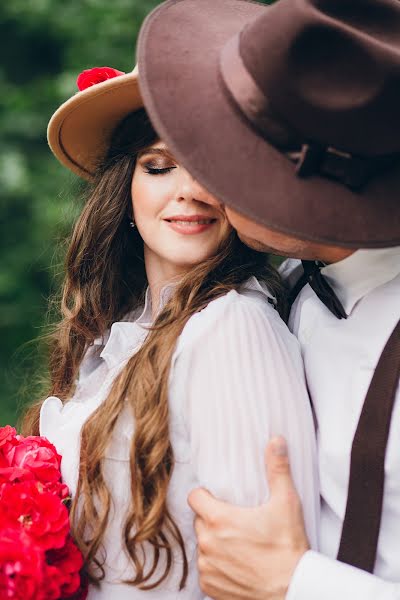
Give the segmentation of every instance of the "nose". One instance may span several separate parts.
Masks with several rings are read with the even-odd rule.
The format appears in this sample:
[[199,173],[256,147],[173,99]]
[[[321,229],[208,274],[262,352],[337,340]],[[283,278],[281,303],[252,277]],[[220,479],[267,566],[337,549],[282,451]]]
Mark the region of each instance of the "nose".
[[178,201],[189,200],[202,202],[218,208],[222,208],[222,204],[195,179],[187,170],[180,166],[179,188],[177,191],[177,197]]

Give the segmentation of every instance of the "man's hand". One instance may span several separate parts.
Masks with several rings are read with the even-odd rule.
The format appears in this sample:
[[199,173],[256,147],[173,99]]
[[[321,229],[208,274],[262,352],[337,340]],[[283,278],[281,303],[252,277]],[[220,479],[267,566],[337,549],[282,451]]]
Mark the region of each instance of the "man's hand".
[[189,497],[189,504],[197,515],[195,524],[198,541],[198,563],[201,587],[205,594],[216,600],[283,600],[287,592],[290,580],[299,561],[305,552],[310,548],[305,531],[302,507],[293,483],[291,476],[286,444],[283,438],[274,438],[267,447],[266,454],[267,474],[270,492],[270,498],[266,504],[255,508],[244,508],[231,505],[217,500],[209,493],[203,489],[194,490]]

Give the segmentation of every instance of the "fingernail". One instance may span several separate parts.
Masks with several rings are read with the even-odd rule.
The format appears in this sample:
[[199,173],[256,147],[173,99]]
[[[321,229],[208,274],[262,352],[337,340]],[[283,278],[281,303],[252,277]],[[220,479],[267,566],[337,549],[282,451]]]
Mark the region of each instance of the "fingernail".
[[283,438],[279,437],[278,437],[271,440],[272,450],[272,454],[276,456],[286,456],[288,455],[288,451],[286,442]]

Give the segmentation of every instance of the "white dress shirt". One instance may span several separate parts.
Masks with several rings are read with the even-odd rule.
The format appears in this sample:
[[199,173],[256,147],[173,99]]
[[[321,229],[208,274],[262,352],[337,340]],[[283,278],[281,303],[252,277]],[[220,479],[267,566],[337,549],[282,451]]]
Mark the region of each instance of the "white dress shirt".
[[[376,250],[360,250],[340,262],[326,266],[322,270],[344,306],[349,318],[340,320],[331,314],[308,285],[302,291],[292,309],[289,325],[300,341],[308,385],[317,421],[317,436],[321,498],[320,553],[309,551],[298,564],[286,600],[400,600],[400,388],[397,389],[386,456],[383,512],[374,575],[336,561],[347,499],[351,447],[361,411],[375,368],[385,345],[400,317],[400,247]],[[295,267],[300,262],[291,260],[286,262],[283,275]]]
[[[191,317],[178,340],[172,361],[169,392],[170,436],[175,458],[175,465],[168,493],[169,508],[184,538],[189,564],[188,586],[178,594],[182,563],[179,552],[168,580],[153,591],[145,591],[123,584],[120,580],[134,576],[133,567],[123,548],[123,527],[130,502],[129,450],[135,425],[127,406],[118,420],[107,451],[104,463],[105,477],[112,494],[113,504],[104,544],[107,553],[106,576],[100,588],[90,587],[89,600],[177,599],[197,600],[204,597],[199,587],[196,563],[196,540],[193,525],[193,514],[187,503],[187,496],[196,486],[204,486],[219,498],[245,506],[258,505],[268,497],[263,456],[266,443],[272,434],[283,434],[288,440],[294,477],[304,506],[307,530],[314,549],[317,544],[317,525],[319,518],[319,504],[314,427],[306,387],[299,345],[269,301],[269,292],[253,276],[240,292],[232,291],[210,303],[205,309]],[[90,348],[81,366],[79,383],[74,397],[63,406],[59,398],[49,397],[41,408],[40,432],[52,442],[62,456],[62,476],[74,495],[77,486],[80,431],[87,418],[105,399],[113,381],[131,355],[139,349],[147,334],[146,325],[151,321],[149,294],[141,316],[132,314],[127,321],[114,323],[108,336]],[[168,288],[163,291],[162,305],[172,291]]]

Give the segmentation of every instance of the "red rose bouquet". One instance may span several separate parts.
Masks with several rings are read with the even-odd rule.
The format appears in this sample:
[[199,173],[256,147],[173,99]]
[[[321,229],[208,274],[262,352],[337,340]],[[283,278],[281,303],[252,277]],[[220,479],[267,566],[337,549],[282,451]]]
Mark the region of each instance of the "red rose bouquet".
[[61,482],[61,457],[51,443],[45,438],[37,436],[23,437],[17,434],[14,428],[7,426],[0,429],[0,598],[18,600],[84,600],[87,596],[87,582],[83,574],[83,556],[71,538],[68,507],[69,501],[69,488]]

